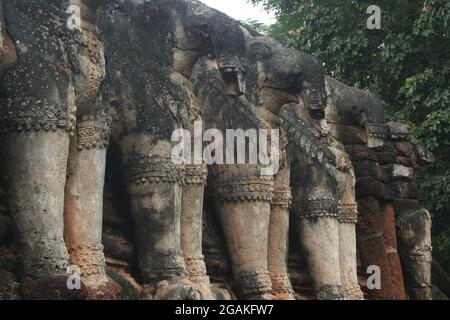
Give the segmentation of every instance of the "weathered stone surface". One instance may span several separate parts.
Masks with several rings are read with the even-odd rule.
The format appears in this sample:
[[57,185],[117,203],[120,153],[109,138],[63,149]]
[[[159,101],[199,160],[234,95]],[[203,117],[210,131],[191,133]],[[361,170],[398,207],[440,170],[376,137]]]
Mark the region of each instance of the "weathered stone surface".
[[373,161],[367,160],[362,160],[358,161],[353,161],[353,165],[355,172],[356,176],[359,178],[369,177],[373,177],[379,180],[384,182],[387,181],[386,176],[383,174],[385,173],[382,167],[379,163]]
[[395,153],[393,152],[377,152],[376,155],[377,162],[381,164],[382,165],[390,164],[394,164],[397,162],[397,158]]
[[391,183],[390,186],[391,189],[395,198],[401,198],[418,199],[419,195],[419,192],[417,186],[414,182],[405,181],[401,180],[402,181],[396,181]]
[[7,216],[0,213],[0,244],[5,243],[10,237],[12,233],[12,223],[11,218]]
[[346,151],[349,155],[351,160],[354,161],[365,160],[378,161],[376,153],[371,149],[364,145],[346,145],[345,148]]
[[383,183],[371,177],[365,177],[357,179],[356,184],[356,192],[357,198],[362,198],[370,196],[374,197],[382,201],[388,201],[394,199],[390,188]]
[[[0,122],[0,148],[11,213],[5,203],[0,203],[0,295],[4,284],[20,274],[23,297],[34,299],[313,299],[362,299],[363,276],[357,273],[357,253],[363,269],[372,264],[382,267],[382,290],[367,292],[366,297],[377,299],[405,299],[402,271],[396,250],[397,239],[410,298],[429,299],[431,246],[429,217],[420,208],[413,170],[434,160],[431,154],[399,124],[385,124],[381,101],[372,93],[345,85],[325,75],[322,62],[304,53],[288,49],[274,40],[247,29],[234,20],[194,0],[114,1],[68,1],[81,7],[81,28],[64,28],[67,24],[66,1],[0,1]],[[278,175],[260,176],[260,166],[211,166],[208,189],[205,165],[175,165],[171,159],[173,130],[182,128],[192,132],[195,120],[203,120],[205,129],[282,129],[281,166]],[[67,291],[65,269],[69,263],[81,266],[83,291]],[[288,212],[293,202],[293,218]]]

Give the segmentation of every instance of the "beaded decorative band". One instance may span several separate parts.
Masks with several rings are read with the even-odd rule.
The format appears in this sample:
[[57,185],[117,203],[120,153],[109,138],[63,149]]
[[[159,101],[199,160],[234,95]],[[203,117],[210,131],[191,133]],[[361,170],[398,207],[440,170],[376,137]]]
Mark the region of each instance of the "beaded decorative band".
[[185,257],[186,268],[189,276],[191,277],[202,276],[206,276],[207,274],[206,266],[204,260],[204,256],[194,256],[192,257]]
[[141,263],[141,267],[143,275],[145,279],[151,282],[156,281],[160,281],[164,279],[169,279],[185,277],[187,276],[186,266],[183,257],[178,254],[168,254],[160,255],[146,259],[145,266]]
[[36,131],[44,130],[47,131],[54,131],[61,129],[69,131],[74,128],[72,123],[71,125],[70,112],[67,107],[60,105],[52,105],[44,100],[45,99],[40,100],[34,97],[26,97],[19,99],[0,99],[0,133],[6,134],[11,132]]
[[270,275],[272,283],[272,292],[274,295],[279,294],[287,294],[294,295],[295,293],[292,287],[292,285],[288,276],[287,275],[279,274],[275,274],[271,273]]
[[335,198],[331,197],[327,197],[323,198],[310,198],[302,202],[294,202],[293,206],[294,212],[296,217],[300,219],[310,219],[323,217],[334,218],[339,218],[339,209],[338,202]]
[[341,285],[324,285],[319,288],[316,292],[316,294],[317,300],[345,300],[344,291]]
[[416,246],[408,251],[408,256],[410,260],[414,261],[431,263],[432,261],[432,246],[428,244],[422,244]]
[[345,287],[344,290],[344,295],[346,300],[364,300],[364,296],[362,291],[359,285],[357,284],[354,285],[349,287]]
[[225,180],[214,181],[219,200],[223,202],[228,201],[271,201],[273,196],[273,176],[257,176],[253,177],[235,177]]
[[292,196],[290,188],[285,190],[276,190],[273,192],[273,196],[271,202],[271,207],[279,207],[283,208],[288,209],[291,207],[292,203]]
[[173,163],[170,157],[139,156],[134,156],[129,158],[127,162],[124,166],[124,178],[129,182],[135,182],[136,184],[145,183],[157,183],[161,182],[178,183],[182,181],[183,177],[183,167]]
[[270,276],[268,271],[244,271],[237,274],[236,281],[239,288],[240,293],[245,297],[250,297],[270,293],[272,292],[272,285]]
[[82,275],[105,274],[105,269],[106,265],[105,258],[103,250],[103,246],[101,244],[93,245],[86,244],[73,248],[69,248],[70,262],[73,265],[80,267]]
[[387,128],[385,124],[381,123],[372,123],[368,124],[368,131],[370,136],[373,137],[385,139],[387,135]]
[[342,223],[352,224],[356,224],[357,222],[358,213],[357,204],[355,203],[341,203],[339,207],[340,211],[339,220]]
[[108,127],[103,120],[103,127],[101,122],[94,119],[87,119],[89,120],[84,120],[77,124],[77,146],[79,150],[95,148],[107,148],[109,144],[110,131]]
[[185,165],[184,168],[184,172],[183,183],[186,184],[206,184],[208,174],[208,170],[206,164],[201,164],[203,165]]

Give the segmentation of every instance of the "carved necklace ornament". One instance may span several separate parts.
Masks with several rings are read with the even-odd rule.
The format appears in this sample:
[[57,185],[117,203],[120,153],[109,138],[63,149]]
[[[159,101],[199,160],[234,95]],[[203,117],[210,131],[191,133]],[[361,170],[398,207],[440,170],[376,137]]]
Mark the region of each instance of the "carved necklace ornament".
[[86,54],[89,60],[88,62],[83,63],[84,61],[80,59],[80,65],[81,73],[85,79],[83,82],[85,86],[80,88],[79,92],[77,92],[77,102],[78,106],[84,109],[94,102],[98,95],[99,89],[106,75],[104,52],[103,45],[96,35],[89,31],[81,29],[81,41],[84,46],[84,50],[81,50],[80,55]]
[[336,157],[329,149],[314,133],[311,128],[302,121],[296,118],[288,112],[281,112],[281,118],[283,119],[282,126],[289,140],[310,158],[316,160],[320,163],[325,162],[331,164],[334,168],[336,165]]

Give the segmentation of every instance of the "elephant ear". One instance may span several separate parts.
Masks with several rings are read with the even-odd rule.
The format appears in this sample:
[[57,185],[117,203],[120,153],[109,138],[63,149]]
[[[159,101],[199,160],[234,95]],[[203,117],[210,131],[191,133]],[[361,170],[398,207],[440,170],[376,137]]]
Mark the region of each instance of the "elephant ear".
[[273,55],[273,50],[271,46],[267,43],[262,41],[256,41],[252,43],[251,42],[248,54],[250,59],[253,61],[261,60],[265,60],[271,58]]

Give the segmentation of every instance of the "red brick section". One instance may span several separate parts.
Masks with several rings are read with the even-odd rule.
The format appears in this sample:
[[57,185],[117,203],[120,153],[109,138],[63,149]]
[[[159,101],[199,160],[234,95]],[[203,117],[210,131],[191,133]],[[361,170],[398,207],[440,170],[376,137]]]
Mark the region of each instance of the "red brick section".
[[391,202],[395,196],[389,185],[389,171],[382,166],[397,162],[394,148],[383,148],[371,149],[364,145],[349,145],[345,147],[352,160],[357,178],[356,191],[358,206],[357,243],[362,270],[367,270],[367,266],[374,265],[379,266],[381,271],[381,290],[366,290],[369,299],[386,300],[398,300],[406,298],[403,281],[403,276],[397,249],[395,219],[393,208]]
[[387,262],[389,266],[389,271],[390,273],[389,278],[391,282],[391,288],[390,288],[393,299],[406,299],[406,295],[404,286],[404,282],[401,265],[397,248],[397,239],[395,223],[395,213],[392,204],[385,204],[382,208],[384,215],[384,220],[383,231],[386,254],[387,254]]

